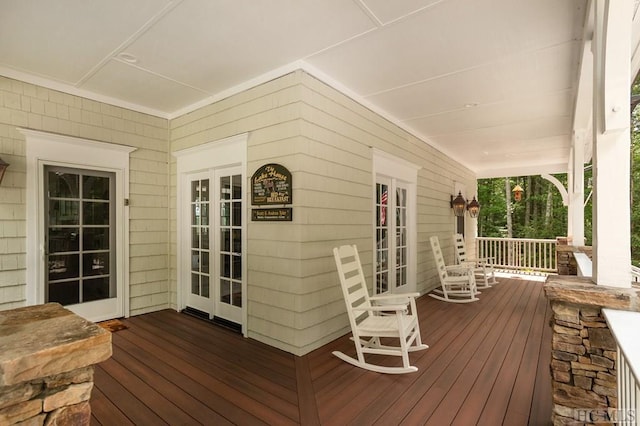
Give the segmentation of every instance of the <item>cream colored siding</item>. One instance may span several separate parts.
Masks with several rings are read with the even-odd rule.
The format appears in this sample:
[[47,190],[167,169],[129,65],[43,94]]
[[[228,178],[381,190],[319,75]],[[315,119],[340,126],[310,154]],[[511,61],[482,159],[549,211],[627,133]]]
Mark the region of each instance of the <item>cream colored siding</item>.
[[453,193],[454,181],[462,182],[470,189],[475,190],[475,177],[471,172],[439,152],[373,112],[308,75],[304,74],[301,82],[304,87],[302,113],[304,136],[310,137],[309,152],[313,157],[314,185],[304,185],[304,191],[311,200],[322,200],[311,204],[323,207],[310,209],[305,230],[310,241],[317,241],[313,255],[301,261],[310,266],[303,282],[324,282],[322,297],[308,297],[313,303],[300,312],[298,324],[304,328],[303,351],[309,350],[344,332],[347,322],[331,251],[332,246],[357,243],[367,279],[371,289],[373,272],[372,257],[373,236],[372,147],[387,152],[419,166],[417,188],[417,244],[418,250],[417,289],[424,293],[437,285],[431,251],[428,247],[428,237],[438,234],[453,261],[451,237],[454,224],[448,196]]
[[[331,249],[338,244],[358,244],[367,277],[371,282],[373,235],[373,147],[420,166],[417,185],[418,290],[425,292],[437,284],[427,240],[431,234],[439,234],[443,240],[451,239],[454,221],[448,202],[456,181],[463,182],[469,188],[476,188],[473,174],[387,120],[303,72],[298,71],[174,120],[170,123],[172,152],[248,131],[247,176],[265,163],[278,162],[293,173],[293,223],[248,222],[248,275],[248,336],[297,354],[303,354],[345,333],[347,325],[344,305],[339,288]],[[175,260],[176,234],[172,223],[171,243],[172,251],[172,304],[176,304]],[[175,167],[171,167],[171,221],[175,222]]]
[[[247,175],[251,175],[258,167],[271,161],[282,164],[295,174],[295,164],[300,130],[298,121],[299,105],[298,73],[293,73],[252,89],[171,121],[170,127],[171,152],[176,151],[249,131]],[[277,303],[263,300],[252,293],[254,288],[272,289],[276,283],[281,289],[273,294],[274,301],[295,293],[298,283],[296,271],[299,267],[296,257],[299,253],[299,225],[288,223],[250,223],[244,228],[248,234],[247,256],[246,260],[248,271],[248,335],[295,353],[294,338],[295,330],[283,323],[289,321],[293,312],[292,307],[279,308]],[[176,253],[176,168],[174,158],[171,170],[171,305],[177,308]],[[249,204],[250,198],[247,185],[246,197]],[[296,195],[294,178],[294,201]]]
[[374,148],[419,166],[416,188],[417,289],[424,294],[437,284],[428,238],[438,234],[448,260],[453,261],[452,240],[454,218],[448,203],[456,182],[465,186],[471,197],[476,187],[474,174],[398,126],[304,72],[297,71],[166,122],[162,119],[0,77],[0,157],[12,164],[0,191],[0,310],[25,304],[25,150],[23,137],[15,130],[17,126],[137,147],[130,157],[130,308],[133,315],[169,307],[179,309],[177,273],[177,167],[170,153],[248,132],[246,197],[248,218],[251,210],[248,178],[258,167],[271,162],[282,164],[293,173],[293,222],[250,222],[246,224],[247,335],[295,354],[304,354],[347,332],[347,320],[331,250],[339,244],[357,244],[370,287],[372,286]]
[[168,237],[167,184],[168,128],[167,120],[151,116],[10,79],[0,77],[0,157],[11,164],[0,188],[0,310],[25,305],[26,215],[25,197],[26,185],[26,164],[24,136],[15,129],[19,127],[132,146],[138,149],[131,154],[130,193],[130,306],[132,315],[168,307],[167,287]]

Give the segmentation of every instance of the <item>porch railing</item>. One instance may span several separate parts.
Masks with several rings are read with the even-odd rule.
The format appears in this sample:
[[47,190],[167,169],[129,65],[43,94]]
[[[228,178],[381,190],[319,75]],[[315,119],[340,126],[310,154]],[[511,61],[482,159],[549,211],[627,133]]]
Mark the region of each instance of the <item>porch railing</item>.
[[534,273],[557,273],[556,248],[556,239],[531,239],[478,237],[476,240],[476,254],[478,258],[488,257],[493,258],[494,265],[496,269]]
[[637,338],[637,331],[640,326],[640,313],[636,312],[622,311],[610,309],[603,309],[603,312],[617,345],[617,394],[618,398],[617,409],[609,414],[610,419],[620,425],[640,425],[640,388],[639,384],[640,362],[640,343]]

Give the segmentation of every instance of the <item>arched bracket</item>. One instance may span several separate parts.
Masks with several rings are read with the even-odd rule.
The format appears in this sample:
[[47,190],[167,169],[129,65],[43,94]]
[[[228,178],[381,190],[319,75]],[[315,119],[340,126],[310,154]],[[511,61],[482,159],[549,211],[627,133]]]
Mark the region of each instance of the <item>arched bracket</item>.
[[569,199],[567,190],[559,180],[553,176],[548,174],[542,174],[541,177],[549,181],[554,184],[559,191],[562,198],[562,201],[564,206],[568,206],[569,204]]

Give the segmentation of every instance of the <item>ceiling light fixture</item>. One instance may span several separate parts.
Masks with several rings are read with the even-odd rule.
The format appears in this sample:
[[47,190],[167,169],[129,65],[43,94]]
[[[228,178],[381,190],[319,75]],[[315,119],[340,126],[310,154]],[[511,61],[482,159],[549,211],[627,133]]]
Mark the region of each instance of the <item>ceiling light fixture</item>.
[[117,54],[118,58],[125,62],[132,64],[134,64],[138,62],[138,58],[135,56],[131,54],[124,52]]

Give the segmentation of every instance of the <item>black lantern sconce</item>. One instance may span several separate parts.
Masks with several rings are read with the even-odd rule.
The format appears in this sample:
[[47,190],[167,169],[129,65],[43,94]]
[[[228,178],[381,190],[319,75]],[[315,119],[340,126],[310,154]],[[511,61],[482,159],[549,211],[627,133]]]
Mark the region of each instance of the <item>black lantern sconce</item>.
[[7,163],[0,158],[0,185],[4,177],[6,170],[10,164],[8,163]]
[[476,200],[475,195],[472,200],[467,205],[467,209],[471,218],[476,218],[479,216],[480,206],[479,202]]
[[455,216],[460,217],[464,215],[465,209],[467,205],[466,201],[462,196],[460,191],[458,195],[454,198],[452,194],[451,197],[450,205],[453,210]]

